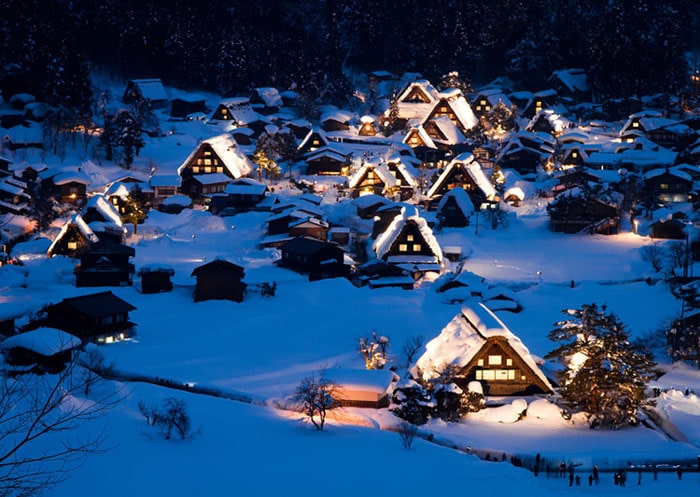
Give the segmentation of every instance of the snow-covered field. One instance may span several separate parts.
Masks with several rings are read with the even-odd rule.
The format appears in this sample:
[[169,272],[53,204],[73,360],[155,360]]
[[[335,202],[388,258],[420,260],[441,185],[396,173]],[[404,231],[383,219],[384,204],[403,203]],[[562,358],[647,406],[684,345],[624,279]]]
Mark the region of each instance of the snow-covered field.
[[[700,371],[657,357],[668,372],[653,385],[665,391],[658,399],[657,411],[683,435],[685,442],[673,441],[660,432],[643,426],[612,431],[590,430],[580,417],[567,422],[540,404],[520,422],[507,422],[509,405],[468,416],[460,423],[429,422],[420,431],[443,445],[417,439],[411,451],[404,450],[398,435],[390,430],[398,420],[386,410],[344,409],[319,433],[294,414],[271,407],[274,400],[290,395],[301,379],[325,367],[360,369],[365,365],[356,350],[358,338],[376,332],[391,339],[389,351],[401,369],[401,347],[406,339],[419,334],[430,341],[460,311],[460,304],[448,304],[429,282],[414,290],[356,288],[342,278],[309,283],[305,277],[274,265],[275,250],[257,248],[266,213],[249,213],[223,219],[202,211],[186,210],[177,216],[153,212],[128,243],[136,249],[135,267],[159,262],[175,268],[173,292],[146,296],[131,287],[110,289],[138,308],[130,315],[138,329],[134,340],[101,347],[116,369],[247,394],[261,402],[252,405],[141,383],[123,384],[124,400],[97,424],[106,423],[106,452],[93,455],[63,483],[46,494],[53,496],[196,495],[284,495],[386,493],[409,495],[445,492],[495,491],[556,496],[561,492],[594,495],[616,492],[611,473],[603,473],[600,486],[588,487],[587,473],[594,464],[607,471],[647,462],[694,462],[700,451]],[[680,313],[680,304],[640,257],[640,248],[651,240],[628,233],[612,236],[566,235],[549,232],[544,203],[533,199],[509,214],[507,224],[493,231],[485,217],[477,234],[474,227],[446,230],[436,235],[442,246],[460,246],[468,257],[465,268],[515,293],[523,311],[496,313],[536,356],[542,357],[554,347],[547,336],[563,310],[590,303],[605,304],[625,322],[633,338],[649,335]],[[25,265],[0,267],[0,306],[32,313],[47,303],[94,291],[74,287],[73,260],[44,255],[64,219],[47,236],[15,246],[12,255],[22,258]],[[277,282],[277,296],[268,299],[251,290],[242,304],[225,301],[193,302],[193,268],[221,256],[244,267],[249,289],[262,282]],[[187,441],[163,440],[151,431],[136,408],[139,401],[157,405],[168,396],[183,399],[200,434]],[[175,168],[201,137],[224,131],[195,121],[183,134],[175,123],[173,135],[149,141],[135,167],[143,173],[152,158],[162,174]],[[582,475],[582,486],[568,489],[568,480],[534,474],[506,463],[487,462],[465,452],[466,448],[494,459],[504,453],[526,459],[540,453],[545,459],[575,464]],[[641,486],[632,470],[625,491],[650,496],[664,492],[697,493],[700,473],[687,473],[680,481],[674,473],[644,474]],[[333,220],[342,220],[353,209],[333,202],[325,207]],[[83,165],[84,169],[114,180],[119,168]]]
[[[554,493],[569,485],[566,479],[539,477],[509,464],[482,461],[463,452],[468,445],[475,452],[533,457],[537,452],[548,460],[562,460],[580,465],[584,483],[576,493],[600,493],[602,487],[587,488],[587,471],[595,464],[606,470],[643,462],[694,461],[700,450],[700,403],[696,394],[684,395],[686,387],[700,392],[700,372],[677,365],[657,383],[662,389],[673,388],[659,398],[658,410],[686,436],[688,443],[674,442],[659,432],[643,427],[612,431],[589,430],[581,418],[568,422],[551,413],[517,422],[493,423],[497,411],[469,415],[462,423],[431,422],[421,429],[460,451],[417,440],[412,451],[404,450],[396,433],[377,429],[395,426],[396,418],[386,411],[349,409],[320,434],[294,416],[267,406],[241,404],[145,384],[126,384],[127,397],[106,417],[109,451],[94,455],[50,495],[91,495],[98,486],[103,496],[150,493],[159,495],[308,493],[309,485],[345,496],[364,491],[398,491],[414,495],[424,492],[498,486],[526,493]],[[256,248],[264,213],[250,213],[223,219],[204,212],[187,210],[179,215],[153,214],[128,241],[136,248],[135,267],[157,262],[175,267],[175,290],[169,294],[141,295],[132,287],[111,290],[139,308],[131,314],[139,329],[135,340],[102,347],[117,369],[250,394],[256,399],[270,401],[290,395],[301,379],[322,367],[363,368],[363,360],[356,351],[357,338],[376,332],[390,338],[395,361],[399,362],[403,340],[416,334],[432,339],[459,310],[459,304],[447,304],[428,282],[415,290],[356,288],[342,278],[309,283],[304,276],[274,266],[275,251]],[[649,240],[629,234],[609,237],[561,235],[549,232],[544,214],[535,207],[525,220],[512,216],[506,228],[449,230],[437,235],[443,245],[461,245],[470,256],[464,267],[514,291],[523,309],[520,313],[499,312],[499,316],[537,357],[554,348],[546,336],[563,309],[593,302],[605,304],[626,323],[633,337],[651,332],[678,313],[679,305],[662,282],[648,284],[644,279],[653,274],[639,256],[639,248]],[[26,261],[24,267],[2,267],[2,305],[35,306],[90,291],[73,287],[72,262],[63,258],[43,258],[49,239],[18,245],[14,253]],[[220,256],[246,267],[247,284],[277,281],[277,296],[268,299],[251,291],[242,303],[223,301],[193,303],[191,269]],[[184,399],[201,434],[188,441],[163,440],[151,433],[136,407],[139,400],[154,404],[170,396]],[[645,496],[675,487],[686,492],[700,484],[699,473],[689,473],[679,482],[675,474],[662,473],[657,482],[647,473],[639,487],[635,475],[628,480],[628,490]],[[601,486],[612,488],[612,475],[604,474]]]

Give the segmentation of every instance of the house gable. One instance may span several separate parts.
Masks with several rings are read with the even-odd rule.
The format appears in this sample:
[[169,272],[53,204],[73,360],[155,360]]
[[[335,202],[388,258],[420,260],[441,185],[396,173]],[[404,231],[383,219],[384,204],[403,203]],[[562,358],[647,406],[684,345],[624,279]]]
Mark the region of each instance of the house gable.
[[416,373],[421,372],[425,379],[429,379],[437,374],[439,369],[447,365],[457,366],[462,373],[458,384],[465,389],[470,381],[480,381],[487,395],[526,395],[552,392],[552,387],[525,346],[518,337],[514,335],[498,317],[482,303],[471,306],[465,304],[460,311],[442,330],[438,336],[426,344],[426,351],[418,360],[413,369]]

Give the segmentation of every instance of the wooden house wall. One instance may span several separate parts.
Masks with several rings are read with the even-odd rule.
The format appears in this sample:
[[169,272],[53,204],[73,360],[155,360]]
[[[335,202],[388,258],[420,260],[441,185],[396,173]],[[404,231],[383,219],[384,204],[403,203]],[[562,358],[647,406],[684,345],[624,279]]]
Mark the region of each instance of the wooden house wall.
[[686,238],[686,234],[680,226],[672,222],[656,222],[651,227],[651,238],[662,239],[683,240]]
[[86,185],[78,182],[69,182],[59,186],[59,192],[61,203],[69,203],[77,205],[82,205],[87,198]]
[[302,272],[311,272],[319,269],[319,265],[323,261],[333,260],[342,265],[344,258],[344,254],[341,248],[329,244],[329,245],[312,254],[304,254],[287,251],[282,248],[282,257],[281,264],[286,267],[292,268]]
[[218,271],[209,271],[211,272],[202,273],[197,276],[197,280],[194,297],[195,302],[210,300],[230,300],[242,303],[247,285],[240,280]]
[[133,325],[129,320],[128,312],[106,312],[102,315],[94,319],[78,311],[73,307],[68,304],[60,303],[49,308],[47,315],[47,326],[55,328],[72,334],[84,341],[96,341],[107,336],[116,336],[120,334],[128,337]]
[[51,255],[64,255],[70,257],[77,257],[90,248],[91,244],[79,228],[73,224],[68,227],[63,235],[53,248]]
[[224,173],[234,179],[228,170],[224,167],[224,163],[209,143],[202,143],[190,160],[185,166],[181,175],[183,178],[190,177],[195,174]]
[[390,256],[419,255],[431,256],[435,255],[421,233],[417,225],[413,221],[408,221],[401,232],[392,243],[390,248],[383,258],[385,259]]
[[317,239],[322,241],[326,241],[328,237],[328,227],[320,226],[295,226],[289,229],[289,233],[290,237],[303,236],[311,236]]
[[547,393],[542,382],[504,338],[500,337],[493,337],[488,339],[482,348],[462,370],[463,377],[460,386],[465,389],[470,381],[478,381],[482,384],[485,395],[529,395],[539,393]]
[[423,122],[427,122],[438,117],[447,116],[459,130],[463,133],[467,133],[468,130],[465,128],[454,112],[450,103],[445,99],[441,99],[435,106],[428,116]]
[[437,212],[437,217],[440,221],[440,225],[443,227],[465,227],[469,225],[469,217],[465,215],[463,211],[459,206],[454,196],[449,196],[440,210],[439,208]]
[[142,273],[141,278],[141,292],[145,294],[157,293],[170,291],[174,288],[171,279],[171,273],[166,271],[150,271]]
[[328,157],[320,157],[320,158],[308,161],[306,161],[307,165],[307,174],[330,175],[345,175],[347,167],[344,162]]
[[352,192],[352,197],[355,198],[368,193],[379,195],[383,195],[386,185],[373,168],[367,168],[363,176],[354,188]]

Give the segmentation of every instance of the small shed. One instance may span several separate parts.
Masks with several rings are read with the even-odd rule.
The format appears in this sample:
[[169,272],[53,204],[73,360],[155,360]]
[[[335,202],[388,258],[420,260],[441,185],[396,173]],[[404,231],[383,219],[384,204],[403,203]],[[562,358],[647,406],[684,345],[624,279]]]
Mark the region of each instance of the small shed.
[[215,259],[215,260],[197,267],[192,271],[191,276],[195,277],[197,281],[194,293],[194,301],[197,302],[209,300],[229,300],[237,302],[242,302],[246,293],[247,284],[242,281],[245,273],[244,268],[228,261],[221,259]]
[[137,274],[140,278],[140,292],[146,294],[167,292],[173,290],[173,285],[171,279],[175,272],[172,267],[159,264],[150,264],[140,268]]

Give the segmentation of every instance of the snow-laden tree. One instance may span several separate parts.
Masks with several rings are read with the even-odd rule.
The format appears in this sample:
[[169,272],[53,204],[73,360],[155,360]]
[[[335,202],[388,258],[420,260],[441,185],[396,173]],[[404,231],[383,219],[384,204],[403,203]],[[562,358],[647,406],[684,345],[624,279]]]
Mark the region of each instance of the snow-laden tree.
[[555,324],[555,329],[550,332],[549,339],[563,343],[548,354],[546,358],[557,358],[568,367],[562,378],[560,393],[572,408],[587,412],[592,426],[618,427],[625,424],[635,424],[638,419],[638,409],[646,402],[645,385],[649,381],[654,363],[649,353],[630,343],[628,334],[623,324],[615,314],[607,311],[606,306],[599,307],[595,303],[582,305],[581,309],[570,309],[562,311],[567,317]]
[[340,406],[339,402],[333,397],[337,389],[337,385],[331,380],[324,377],[324,371],[322,370],[303,379],[296,389],[292,397],[292,400],[302,412],[303,411],[318,431],[323,431],[327,415],[332,410]]
[[136,234],[138,224],[143,222],[146,219],[149,207],[148,198],[139,185],[135,185],[130,191],[125,200],[125,211],[122,216],[124,221],[133,224],[134,234]]
[[366,369],[382,369],[388,361],[387,354],[387,350],[390,344],[390,341],[388,337],[379,335],[375,332],[373,332],[372,339],[365,337],[360,337],[358,340],[358,351],[364,358]]
[[432,415],[435,408],[435,401],[428,391],[414,380],[410,379],[405,379],[397,383],[392,395],[392,403],[390,410],[398,417],[410,423],[418,425],[425,424]]

